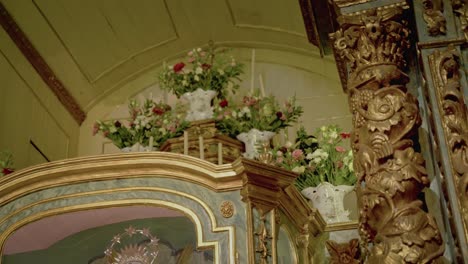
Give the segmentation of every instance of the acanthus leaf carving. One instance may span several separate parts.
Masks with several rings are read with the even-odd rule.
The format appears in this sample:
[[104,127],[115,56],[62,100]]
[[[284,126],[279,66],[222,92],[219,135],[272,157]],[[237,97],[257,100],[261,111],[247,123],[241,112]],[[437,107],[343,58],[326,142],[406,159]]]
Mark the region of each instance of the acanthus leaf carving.
[[429,35],[433,36],[442,35],[446,35],[446,19],[443,13],[443,2],[440,0],[422,0],[424,10],[423,17],[424,21],[426,22]]

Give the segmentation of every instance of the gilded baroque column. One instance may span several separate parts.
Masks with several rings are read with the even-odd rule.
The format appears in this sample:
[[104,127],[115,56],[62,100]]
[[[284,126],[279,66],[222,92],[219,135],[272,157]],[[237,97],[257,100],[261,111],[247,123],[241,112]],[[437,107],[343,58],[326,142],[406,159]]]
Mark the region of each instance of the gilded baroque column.
[[339,64],[347,65],[347,80],[346,87],[353,116],[353,149],[355,156],[355,168],[358,178],[357,191],[359,199],[361,237],[364,245],[368,244],[366,263],[440,263],[440,257],[444,252],[443,242],[434,218],[423,209],[424,202],[417,197],[429,183],[423,156],[413,147],[415,143],[414,139],[421,122],[417,100],[406,88],[409,78],[403,71],[406,65],[405,56],[410,45],[408,37],[410,33],[406,22],[402,16],[404,9],[408,8],[403,2],[370,10],[344,14],[339,17],[340,29],[332,35],[335,54]]

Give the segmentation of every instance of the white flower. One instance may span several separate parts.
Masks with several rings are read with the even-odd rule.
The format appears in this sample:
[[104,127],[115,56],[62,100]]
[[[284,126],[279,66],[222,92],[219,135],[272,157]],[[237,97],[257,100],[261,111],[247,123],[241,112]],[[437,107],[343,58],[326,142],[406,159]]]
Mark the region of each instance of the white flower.
[[246,106],[244,106],[241,110],[241,112],[250,116],[250,109]]
[[331,137],[329,138],[335,139],[339,136],[338,135],[337,131],[332,131],[329,136]]
[[182,83],[183,86],[188,86],[188,82],[185,80],[183,80]]
[[195,75],[194,79],[195,81],[199,81],[201,79],[197,76],[199,75]]
[[164,119],[163,122],[163,124],[168,124],[170,122],[166,119]]
[[328,158],[328,153],[322,149],[318,148],[320,149],[315,150],[310,157],[311,157],[315,160],[317,158],[324,159]]
[[278,150],[276,154],[276,155],[280,157],[283,156],[283,152]]
[[325,132],[327,128],[326,127],[326,126],[322,126],[321,125],[320,130],[324,132],[324,130]]
[[109,129],[110,134],[111,133],[113,133],[117,132],[117,128],[115,126],[111,126]]
[[218,69],[218,71],[220,75],[224,75],[224,71],[222,69]]
[[201,48],[197,48],[197,52],[201,52],[203,50]]
[[238,112],[234,111],[233,110],[232,115],[235,119],[237,117],[237,113]]
[[292,147],[293,144],[289,141],[288,140],[285,144],[285,147],[288,148]]
[[293,172],[300,173],[304,173],[305,169],[305,167],[303,166],[297,166],[296,168],[295,166],[292,170]]
[[195,71],[196,74],[202,74],[203,73],[203,69],[201,67],[197,67]]
[[173,70],[173,67],[175,66],[169,66],[167,67],[169,70]]
[[306,157],[307,160],[312,160],[314,158],[312,154],[313,153],[308,153]]

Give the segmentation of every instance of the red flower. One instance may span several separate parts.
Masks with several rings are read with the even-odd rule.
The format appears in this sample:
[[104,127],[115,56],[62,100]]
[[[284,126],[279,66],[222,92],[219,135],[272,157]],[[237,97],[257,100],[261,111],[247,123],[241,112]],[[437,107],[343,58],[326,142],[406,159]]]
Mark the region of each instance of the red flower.
[[158,107],[154,107],[152,110],[153,113],[157,115],[163,115],[165,111],[164,110],[164,109]]
[[228,101],[226,99],[222,100],[219,104],[219,106],[223,108],[228,106]]
[[181,71],[185,66],[186,65],[182,62],[175,64],[173,67],[174,72],[177,73]]
[[340,135],[342,139],[346,139],[351,137],[351,135],[352,134],[343,132],[341,133],[340,134]]
[[211,65],[206,63],[203,63],[201,67],[202,67],[203,70],[207,70],[211,68]]
[[7,175],[14,172],[14,170],[10,168],[3,168],[2,173],[5,175]]
[[278,119],[281,119],[283,115],[284,114],[280,111],[276,112],[276,115]]
[[122,126],[122,125],[119,121],[115,121],[114,126],[118,128]]

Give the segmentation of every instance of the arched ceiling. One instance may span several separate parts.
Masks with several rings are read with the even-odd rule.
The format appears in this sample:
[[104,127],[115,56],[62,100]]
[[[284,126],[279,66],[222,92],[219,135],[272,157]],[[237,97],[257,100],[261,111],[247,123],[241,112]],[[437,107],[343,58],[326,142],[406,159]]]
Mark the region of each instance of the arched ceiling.
[[319,57],[319,49],[308,42],[300,7],[299,1],[283,0],[170,0],[140,0],[136,1],[118,0],[0,0],[33,45],[83,109],[87,111],[107,94],[117,89],[123,84],[150,69],[158,66],[165,60],[169,60],[181,55],[191,48],[206,45],[209,39],[223,45],[241,47],[260,47],[297,53],[307,56]]

